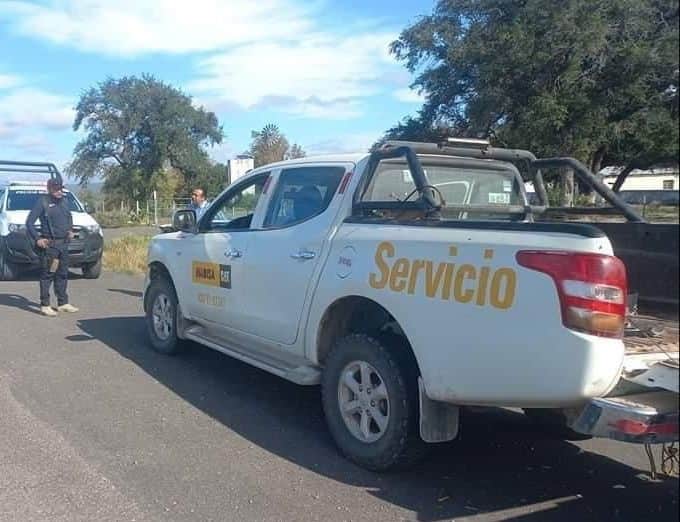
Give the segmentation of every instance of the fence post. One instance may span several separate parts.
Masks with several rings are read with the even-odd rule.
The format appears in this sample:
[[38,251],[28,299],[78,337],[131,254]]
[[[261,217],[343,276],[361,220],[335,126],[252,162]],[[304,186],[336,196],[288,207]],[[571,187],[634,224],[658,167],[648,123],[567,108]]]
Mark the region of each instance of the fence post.
[[149,204],[149,201],[147,198],[146,203],[146,224],[150,226],[151,220]]
[[158,208],[157,195],[157,191],[153,191],[154,211],[154,225],[158,227]]

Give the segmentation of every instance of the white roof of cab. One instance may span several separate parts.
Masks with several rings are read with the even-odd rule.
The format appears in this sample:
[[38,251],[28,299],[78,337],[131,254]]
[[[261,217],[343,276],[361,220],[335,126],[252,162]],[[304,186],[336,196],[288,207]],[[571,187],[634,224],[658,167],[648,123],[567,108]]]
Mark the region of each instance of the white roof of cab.
[[368,152],[359,153],[332,154],[324,155],[317,155],[294,159],[273,163],[263,166],[257,168],[258,171],[267,170],[278,168],[283,168],[289,166],[310,163],[357,163],[370,155]]

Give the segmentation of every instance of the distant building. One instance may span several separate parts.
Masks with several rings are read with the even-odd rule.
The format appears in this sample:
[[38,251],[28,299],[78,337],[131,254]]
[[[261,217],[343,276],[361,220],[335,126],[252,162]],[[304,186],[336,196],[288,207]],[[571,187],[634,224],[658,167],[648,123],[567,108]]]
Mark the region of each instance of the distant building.
[[[678,191],[680,188],[680,175],[677,167],[673,168],[658,168],[646,170],[633,170],[628,176],[621,187],[620,191],[650,191],[665,190]],[[599,172],[604,178],[605,183],[611,187],[615,182],[622,169],[614,167],[608,167]]]
[[254,160],[251,156],[245,155],[239,155],[232,159],[228,160],[227,165],[227,180],[228,184],[232,184],[240,178],[244,176],[246,173],[254,168]]

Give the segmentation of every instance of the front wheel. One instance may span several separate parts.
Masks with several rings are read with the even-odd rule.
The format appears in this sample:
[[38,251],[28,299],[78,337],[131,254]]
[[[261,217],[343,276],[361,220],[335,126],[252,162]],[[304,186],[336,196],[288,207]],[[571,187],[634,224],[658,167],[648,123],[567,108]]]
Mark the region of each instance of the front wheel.
[[425,444],[419,437],[417,381],[413,378],[414,373],[407,367],[376,339],[365,335],[351,335],[341,339],[328,357],[322,379],[322,398],[324,411],[329,430],[341,452],[349,459],[365,468],[376,471],[409,468],[424,456]]
[[83,264],[82,269],[83,277],[86,279],[97,279],[100,277],[102,269],[102,258],[100,257],[96,262],[92,263]]
[[146,316],[147,331],[151,345],[157,351],[166,354],[174,354],[180,352],[183,347],[183,342],[177,336],[177,298],[172,284],[163,277],[152,281],[148,295],[148,304]]
[[18,269],[16,265],[8,261],[6,247],[4,239],[0,238],[0,280],[7,281],[15,280],[18,276]]

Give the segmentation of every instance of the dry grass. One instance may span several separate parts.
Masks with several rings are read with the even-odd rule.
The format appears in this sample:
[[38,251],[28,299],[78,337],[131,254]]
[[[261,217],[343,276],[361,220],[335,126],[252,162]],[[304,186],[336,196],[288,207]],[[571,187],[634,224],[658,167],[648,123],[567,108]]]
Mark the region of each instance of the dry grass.
[[135,236],[129,235],[113,240],[105,246],[103,257],[103,266],[105,270],[128,273],[129,274],[142,274],[146,272],[147,266],[147,250],[150,239],[150,236]]

